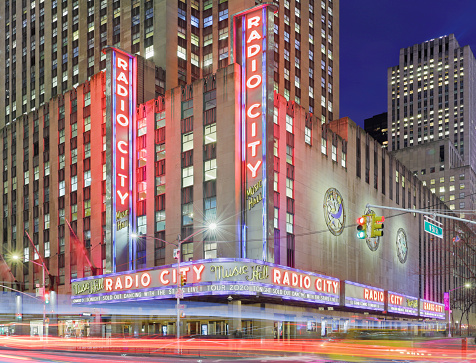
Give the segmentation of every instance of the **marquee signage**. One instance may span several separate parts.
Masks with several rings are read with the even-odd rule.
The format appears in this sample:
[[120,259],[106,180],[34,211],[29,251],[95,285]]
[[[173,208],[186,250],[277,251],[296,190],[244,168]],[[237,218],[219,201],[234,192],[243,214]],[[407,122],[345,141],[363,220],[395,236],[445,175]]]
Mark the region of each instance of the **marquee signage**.
[[444,304],[439,303],[426,300],[420,298],[419,311],[420,316],[424,317],[440,319],[445,319],[445,313]]
[[383,311],[385,308],[385,301],[384,290],[382,289],[365,285],[345,280],[344,292],[345,296],[345,306],[348,307]]
[[136,60],[134,56],[115,48],[105,48],[110,63],[107,68],[107,79],[106,94],[108,122],[107,129],[107,138],[112,150],[106,163],[109,181],[107,189],[107,206],[109,214],[108,228],[110,235],[110,244],[112,265],[111,271],[125,271],[133,268],[133,244],[130,237],[134,213],[133,209],[134,203],[133,193],[134,145],[134,134],[136,99]]
[[[187,285],[183,288],[185,297],[205,295],[222,295],[237,294],[254,295],[259,294],[272,297],[331,305],[339,305],[340,284],[338,279],[313,273],[285,267],[256,260],[240,259],[214,259],[213,261],[207,260],[194,261],[181,264],[180,273],[187,277]],[[173,298],[177,288],[177,270],[176,265],[168,265],[160,268],[112,274],[94,277],[72,280],[72,300],[74,304],[106,302],[142,299],[160,299]]]
[[418,314],[418,298],[405,295],[389,291],[387,293],[387,311],[393,313],[398,313],[417,316]]
[[242,257],[269,260],[268,256],[273,254],[268,245],[268,232],[272,230],[272,221],[268,214],[270,210],[268,198],[269,190],[267,165],[272,165],[272,160],[266,160],[272,156],[268,151],[271,145],[267,137],[267,129],[272,127],[273,95],[273,74],[268,69],[273,61],[272,57],[268,56],[273,50],[274,37],[268,37],[268,30],[274,19],[274,6],[270,4],[262,4],[238,14],[233,17],[234,44],[233,51],[235,60],[241,67],[241,105],[240,116],[241,166],[243,183],[241,192],[243,208],[242,237]]

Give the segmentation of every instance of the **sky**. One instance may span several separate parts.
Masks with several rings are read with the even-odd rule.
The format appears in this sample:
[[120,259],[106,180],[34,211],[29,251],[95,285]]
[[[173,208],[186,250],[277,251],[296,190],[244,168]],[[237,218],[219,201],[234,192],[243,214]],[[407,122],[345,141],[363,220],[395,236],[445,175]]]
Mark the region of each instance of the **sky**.
[[398,65],[399,51],[404,48],[432,39],[453,33],[460,46],[469,45],[476,55],[476,0],[340,0],[340,117],[347,116],[363,128],[364,119],[387,111],[387,68]]

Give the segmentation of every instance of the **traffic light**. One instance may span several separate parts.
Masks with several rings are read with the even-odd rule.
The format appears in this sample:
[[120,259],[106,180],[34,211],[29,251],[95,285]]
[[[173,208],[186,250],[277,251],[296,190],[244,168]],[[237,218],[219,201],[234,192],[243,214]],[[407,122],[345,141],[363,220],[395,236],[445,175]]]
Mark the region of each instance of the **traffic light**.
[[366,215],[362,216],[357,219],[358,226],[357,227],[357,237],[360,239],[365,239],[366,237],[367,231],[366,233],[367,225],[367,217],[370,217]]
[[187,278],[186,276],[182,274],[181,277],[181,286],[185,286],[187,282]]
[[384,220],[384,216],[377,216],[374,214],[372,214],[371,230],[370,237],[378,237],[383,236],[383,232],[384,224],[383,225]]
[[49,292],[45,292],[44,296],[44,300],[45,304],[49,304],[50,302],[50,294]]

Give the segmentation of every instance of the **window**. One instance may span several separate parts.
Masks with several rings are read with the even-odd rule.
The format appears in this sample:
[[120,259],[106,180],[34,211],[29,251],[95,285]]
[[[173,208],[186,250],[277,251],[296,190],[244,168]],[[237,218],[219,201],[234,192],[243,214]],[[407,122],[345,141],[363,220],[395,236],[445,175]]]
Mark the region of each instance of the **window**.
[[286,115],[286,131],[293,133],[293,117],[289,116],[291,115]]
[[325,155],[327,155],[327,139],[323,137],[321,139],[321,153]]
[[294,215],[290,213],[286,213],[286,232],[289,233],[293,233],[294,219]]
[[143,216],[139,216],[137,219],[137,233],[139,234],[143,234],[143,235],[147,233],[147,216],[145,215]]
[[292,165],[293,165],[293,158],[294,148],[292,146],[288,145],[286,145],[286,162]]
[[84,158],[86,159],[90,157],[91,155],[91,143],[87,143],[85,144],[84,145]]
[[311,145],[312,134],[312,130],[306,126],[305,129],[305,143]]
[[279,174],[276,172],[274,172],[274,191],[277,192],[278,192],[279,182],[278,184],[279,180]]
[[184,188],[193,185],[193,166],[191,166],[182,169],[182,187]]
[[87,187],[91,185],[91,170],[89,170],[84,172],[84,187]]
[[50,242],[46,242],[45,240],[44,245],[44,257],[46,258],[50,257],[51,254],[50,249]]
[[274,155],[275,157],[279,157],[278,149],[279,141],[278,139],[274,139]]
[[85,200],[84,203],[84,217],[87,217],[91,215],[91,200]]
[[77,190],[77,176],[72,176],[71,179],[71,192],[73,192]]
[[345,169],[346,165],[346,154],[344,150],[343,150],[341,154],[341,163],[342,167],[344,167]]
[[49,214],[45,214],[44,217],[44,229],[49,229],[50,227],[50,216]]
[[292,179],[288,178],[286,178],[286,196],[290,198],[293,198],[293,191],[294,181]]
[[279,208],[275,207],[274,208],[274,228],[277,229],[279,228]]
[[64,196],[65,194],[65,181],[60,181],[59,184],[59,197]]
[[182,204],[182,225],[184,226],[193,224],[193,203]]
[[204,134],[205,138],[204,143],[207,144],[213,143],[216,142],[217,137],[216,134],[216,123],[213,124],[205,126]]
[[71,204],[71,219],[72,221],[76,221],[77,219],[77,204],[73,204],[72,206]]
[[216,220],[216,197],[212,197],[208,198],[204,198],[204,220],[207,222],[212,222]]
[[193,132],[188,132],[190,133],[183,134],[182,137],[182,151],[184,152],[193,149]]
[[166,217],[165,209],[161,211],[157,211],[156,214],[156,231],[160,231],[165,230],[166,222],[165,223]]
[[29,183],[29,171],[25,171],[24,174],[24,185],[28,185]]
[[91,128],[91,117],[89,116],[84,119],[84,132],[86,132],[90,130]]
[[333,161],[337,161],[337,146],[333,145],[332,146],[332,159]]
[[216,159],[212,159],[210,160],[204,161],[204,180],[206,181],[211,180],[215,180],[217,175],[217,170]]
[[89,92],[84,95],[84,107],[86,107],[90,105],[91,103],[91,93]]

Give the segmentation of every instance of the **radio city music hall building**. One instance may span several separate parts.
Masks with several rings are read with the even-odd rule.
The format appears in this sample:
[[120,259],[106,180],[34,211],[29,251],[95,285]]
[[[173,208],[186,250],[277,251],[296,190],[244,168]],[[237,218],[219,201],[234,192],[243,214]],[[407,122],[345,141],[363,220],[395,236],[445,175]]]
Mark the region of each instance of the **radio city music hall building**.
[[[26,261],[35,257],[29,241],[22,235],[25,228],[48,265],[59,300],[71,307],[48,312],[59,324],[58,334],[62,336],[65,321],[77,318],[78,311],[90,311],[94,316],[80,321],[85,327],[93,321],[111,324],[102,333],[133,334],[137,332],[175,334],[175,299],[178,277],[173,252],[179,234],[182,240],[203,229],[181,245],[181,274],[188,278],[183,290],[183,334],[227,335],[237,330],[249,335],[275,337],[317,336],[354,327],[391,328],[402,329],[422,319],[421,326],[444,330],[443,293],[459,283],[449,278],[449,273],[437,274],[433,271],[453,264],[448,238],[436,239],[423,232],[423,218],[419,215],[374,211],[386,217],[384,237],[356,239],[355,219],[366,213],[366,203],[417,209],[444,205],[408,171],[347,117],[326,124],[274,91],[270,62],[271,38],[267,36],[274,17],[271,5],[259,5],[234,17],[234,63],[188,85],[167,90],[164,96],[147,98],[149,85],[154,93],[155,70],[142,60],[114,47],[105,49],[108,70],[3,129],[4,190],[2,228],[4,232],[4,251],[21,251]],[[41,270],[30,262],[12,269],[14,276],[30,292],[41,276]],[[457,230],[471,233],[457,222],[442,220],[446,238]],[[212,221],[219,226],[214,232],[205,229]]]

